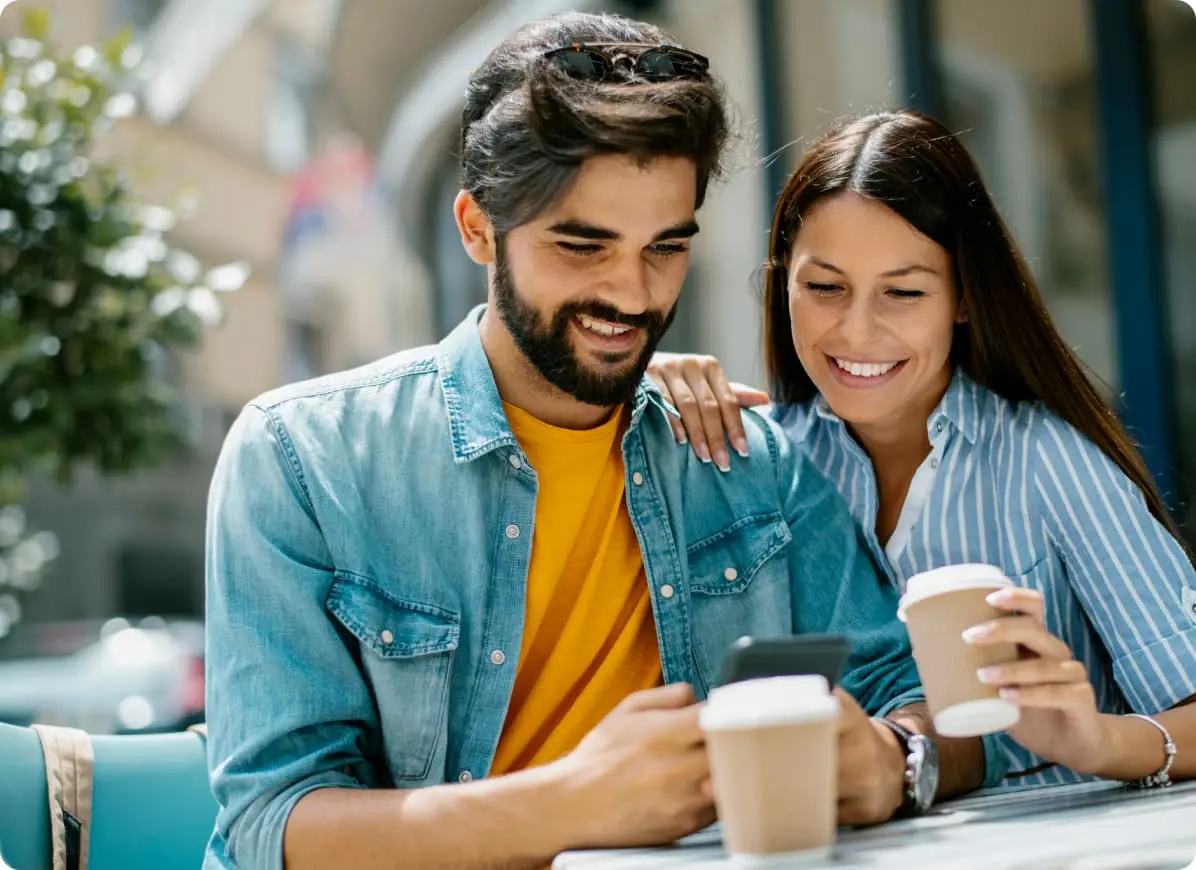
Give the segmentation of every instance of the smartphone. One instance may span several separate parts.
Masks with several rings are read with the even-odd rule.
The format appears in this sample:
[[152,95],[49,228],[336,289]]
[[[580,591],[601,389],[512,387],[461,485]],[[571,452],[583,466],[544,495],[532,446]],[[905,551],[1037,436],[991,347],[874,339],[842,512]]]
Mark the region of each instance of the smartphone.
[[762,638],[744,637],[733,644],[724,659],[721,674],[721,685],[752,679],[796,675],[821,675],[833,688],[843,676],[851,650],[850,641],[842,635],[799,635],[786,637]]

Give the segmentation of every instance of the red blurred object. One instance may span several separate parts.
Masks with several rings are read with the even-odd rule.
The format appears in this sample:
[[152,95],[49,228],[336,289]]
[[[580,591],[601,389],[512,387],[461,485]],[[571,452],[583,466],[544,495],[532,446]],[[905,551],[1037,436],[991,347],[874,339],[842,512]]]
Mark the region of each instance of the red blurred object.
[[183,689],[181,702],[183,714],[189,714],[202,713],[205,708],[205,672],[204,661],[201,657],[195,656],[190,659]]

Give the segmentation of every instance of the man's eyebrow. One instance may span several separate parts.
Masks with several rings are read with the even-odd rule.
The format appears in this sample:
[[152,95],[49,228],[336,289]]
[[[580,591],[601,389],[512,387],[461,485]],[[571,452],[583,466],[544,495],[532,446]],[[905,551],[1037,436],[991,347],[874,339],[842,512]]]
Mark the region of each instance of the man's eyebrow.
[[549,227],[548,231],[554,234],[599,241],[612,241],[621,238],[620,234],[612,230],[576,220],[565,220]]
[[[549,226],[548,231],[554,234],[596,241],[615,241],[621,239],[622,235],[616,231],[582,221],[569,219]],[[661,231],[654,237],[653,242],[691,238],[699,232],[697,221],[689,220]]]
[[661,232],[654,238],[654,242],[681,239],[689,239],[696,235],[699,231],[699,226],[695,220],[690,220],[667,229]]

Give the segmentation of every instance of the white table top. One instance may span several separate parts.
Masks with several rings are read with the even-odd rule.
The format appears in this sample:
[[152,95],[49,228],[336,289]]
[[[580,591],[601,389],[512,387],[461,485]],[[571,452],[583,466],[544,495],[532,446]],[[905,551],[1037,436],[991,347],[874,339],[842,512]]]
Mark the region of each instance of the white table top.
[[[801,869],[850,867],[955,870],[1196,870],[1196,781],[1161,790],[1135,791],[1113,783],[1093,783],[980,796],[943,804],[924,817],[861,830],[843,830],[830,860],[800,863]],[[691,837],[672,848],[575,852],[559,855],[552,870],[661,870],[684,867],[705,870],[728,870],[732,865],[723,850],[716,826]]]

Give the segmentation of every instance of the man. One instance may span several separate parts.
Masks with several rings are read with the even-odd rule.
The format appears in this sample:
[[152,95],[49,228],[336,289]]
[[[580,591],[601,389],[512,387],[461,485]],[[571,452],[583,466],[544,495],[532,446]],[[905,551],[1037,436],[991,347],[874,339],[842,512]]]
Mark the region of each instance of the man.
[[[925,731],[916,672],[891,599],[858,544],[846,508],[772,424],[752,415],[746,424],[752,452],[727,476],[674,443],[663,402],[642,373],[675,310],[707,181],[718,171],[728,130],[725,104],[701,57],[676,47],[656,28],[617,17],[571,14],[527,26],[496,49],[471,78],[462,122],[464,186],[454,208],[466,251],[489,272],[489,302],[436,347],[411,350],[365,368],[276,391],[249,404],[229,435],[211,490],[208,563],[209,705],[213,789],[221,806],[207,868],[535,868],[565,849],[669,842],[713,821],[711,793],[695,698],[704,697],[730,644],[739,636],[838,631],[850,635],[855,653],[841,685],[840,820],[873,823],[934,796],[904,786],[927,742],[871,716],[888,716]],[[976,786],[985,767],[978,743],[945,745],[940,795]]]

